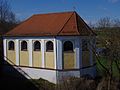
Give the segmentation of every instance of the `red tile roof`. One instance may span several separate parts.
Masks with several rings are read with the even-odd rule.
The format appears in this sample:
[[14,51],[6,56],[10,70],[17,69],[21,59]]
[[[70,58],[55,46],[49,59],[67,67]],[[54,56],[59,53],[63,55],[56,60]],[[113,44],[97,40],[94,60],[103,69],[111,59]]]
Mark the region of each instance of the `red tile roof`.
[[27,20],[22,23],[15,28],[9,32],[4,35],[6,36],[50,36],[63,35],[67,36],[65,35],[93,35],[95,34],[89,27],[81,18],[76,12],[63,12],[61,13],[56,13],[42,14],[34,15]]

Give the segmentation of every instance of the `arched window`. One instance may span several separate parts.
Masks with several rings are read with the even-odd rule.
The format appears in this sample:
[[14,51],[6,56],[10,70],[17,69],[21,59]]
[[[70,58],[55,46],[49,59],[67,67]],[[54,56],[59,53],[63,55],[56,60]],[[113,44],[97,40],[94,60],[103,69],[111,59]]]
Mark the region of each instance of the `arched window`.
[[34,51],[40,51],[41,49],[41,45],[39,41],[35,41],[34,44]]
[[66,52],[73,52],[73,43],[70,41],[65,41],[64,43],[63,50]]
[[22,41],[21,44],[21,51],[27,51],[27,42],[26,41]]
[[15,46],[14,47],[14,42],[13,41],[9,41],[8,44],[8,49],[10,50],[14,50]]
[[82,51],[88,51],[88,41],[86,40],[82,40]]
[[48,52],[52,52],[53,50],[53,42],[52,41],[48,41],[46,44],[46,51]]

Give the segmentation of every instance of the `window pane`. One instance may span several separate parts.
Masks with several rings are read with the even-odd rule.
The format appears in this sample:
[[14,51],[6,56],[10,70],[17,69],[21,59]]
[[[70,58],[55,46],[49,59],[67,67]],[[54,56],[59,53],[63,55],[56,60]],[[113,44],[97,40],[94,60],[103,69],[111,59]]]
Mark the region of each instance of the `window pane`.
[[73,52],[73,43],[70,41],[66,41],[64,44],[64,51]]
[[22,41],[21,44],[21,50],[23,51],[27,51],[27,42],[26,41]]
[[48,41],[46,44],[46,51],[53,51],[53,42],[52,41]]
[[14,50],[14,42],[13,41],[9,41],[8,46],[9,51],[10,50]]
[[40,51],[41,47],[41,45],[39,41],[35,41],[34,44],[34,51]]

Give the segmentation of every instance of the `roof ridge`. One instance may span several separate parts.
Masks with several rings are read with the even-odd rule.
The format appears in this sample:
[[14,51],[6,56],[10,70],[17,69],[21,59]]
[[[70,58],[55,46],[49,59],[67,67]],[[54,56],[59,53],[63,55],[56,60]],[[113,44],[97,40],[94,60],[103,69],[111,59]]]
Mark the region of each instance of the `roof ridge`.
[[[78,16],[80,19],[80,20],[84,25],[87,29],[89,31],[95,34],[97,33],[94,33],[92,29],[87,25],[89,24],[85,24],[87,23],[76,13],[77,16],[76,17]],[[78,23],[77,21],[77,25],[78,27]],[[79,30],[78,29],[78,31],[79,31]]]
[[66,11],[68,12],[64,11],[62,12],[55,12],[51,13],[53,12],[46,13],[36,14],[31,15],[33,16],[44,15],[55,14],[59,14],[70,13],[74,13],[76,11]]
[[78,15],[75,11],[75,17],[77,28],[77,32],[80,34],[78,27],[78,23],[77,16]]
[[63,28],[65,27],[67,23],[71,18],[73,16],[74,12],[72,12],[71,16],[70,16],[66,22],[65,22],[63,26],[57,34],[58,35],[61,31],[62,33]]

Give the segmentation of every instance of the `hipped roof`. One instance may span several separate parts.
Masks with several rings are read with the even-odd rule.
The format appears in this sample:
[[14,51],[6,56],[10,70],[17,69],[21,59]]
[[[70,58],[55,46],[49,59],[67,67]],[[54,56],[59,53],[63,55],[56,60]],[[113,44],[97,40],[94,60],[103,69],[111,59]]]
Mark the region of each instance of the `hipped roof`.
[[91,29],[83,20],[76,12],[63,12],[59,13],[54,13],[44,14],[40,14],[34,15],[22,23],[12,30],[5,34],[5,36],[76,36],[76,35],[78,36],[82,36],[95,35],[95,34]]

